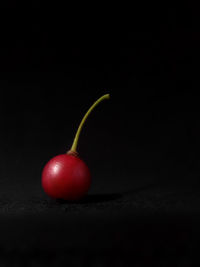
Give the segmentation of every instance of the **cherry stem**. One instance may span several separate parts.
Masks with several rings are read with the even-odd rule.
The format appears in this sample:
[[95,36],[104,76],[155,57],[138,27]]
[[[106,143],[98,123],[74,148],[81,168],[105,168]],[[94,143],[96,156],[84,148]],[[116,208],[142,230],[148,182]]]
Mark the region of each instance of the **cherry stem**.
[[77,131],[71,148],[69,152],[66,153],[75,153],[76,155],[77,151],[76,153],[79,138],[81,131],[85,122],[92,111],[98,104],[104,100],[111,98],[109,94],[106,94],[101,97],[95,102],[94,103],[89,109],[83,118],[79,126]]

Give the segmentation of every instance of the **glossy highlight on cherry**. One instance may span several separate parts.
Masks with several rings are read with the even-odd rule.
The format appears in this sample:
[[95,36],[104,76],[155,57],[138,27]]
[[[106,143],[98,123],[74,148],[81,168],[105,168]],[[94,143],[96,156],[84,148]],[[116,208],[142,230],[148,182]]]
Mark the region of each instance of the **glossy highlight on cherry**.
[[79,126],[74,139],[71,149],[65,154],[58,155],[49,160],[45,166],[42,172],[42,186],[46,194],[50,197],[56,199],[71,200],[69,201],[77,200],[81,198],[86,195],[90,187],[91,183],[91,174],[89,169],[85,162],[79,157],[77,150],[78,142],[80,135],[82,129],[85,122],[89,115],[96,106],[102,101],[110,98],[110,94],[106,94],[101,97],[92,105],[83,118]]

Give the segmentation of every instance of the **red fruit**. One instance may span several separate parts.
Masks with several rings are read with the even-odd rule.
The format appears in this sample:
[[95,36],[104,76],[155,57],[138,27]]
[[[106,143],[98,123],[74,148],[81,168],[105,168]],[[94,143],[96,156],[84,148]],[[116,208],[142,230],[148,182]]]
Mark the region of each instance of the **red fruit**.
[[68,200],[75,200],[80,198],[86,194],[89,189],[91,181],[91,177],[89,169],[87,166],[79,157],[71,155],[66,154],[62,154],[54,157],[47,163],[43,170],[42,175],[42,185],[46,194],[53,198]]
[[76,150],[81,130],[86,120],[91,112],[102,100],[109,99],[109,94],[107,94],[98,99],[90,108],[85,115],[82,120],[79,126],[72,145],[71,149],[65,154],[59,155],[51,159],[45,166],[42,173],[42,186],[47,195],[53,198],[68,200],[76,200],[80,198],[86,194],[90,186],[91,181],[91,177],[89,169],[85,163],[79,158]]

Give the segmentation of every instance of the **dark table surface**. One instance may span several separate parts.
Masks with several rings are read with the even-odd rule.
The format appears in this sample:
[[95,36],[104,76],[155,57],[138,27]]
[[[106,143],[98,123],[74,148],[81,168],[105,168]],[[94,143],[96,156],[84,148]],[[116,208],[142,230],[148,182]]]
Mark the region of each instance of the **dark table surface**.
[[58,200],[52,200],[45,196],[38,181],[34,183],[29,182],[16,185],[1,184],[1,191],[7,193],[0,193],[0,218],[1,222],[0,235],[0,261],[2,265],[6,263],[15,266],[146,266],[190,266],[198,261],[198,247],[200,239],[199,223],[200,219],[200,198],[198,180],[198,175],[194,173],[189,173],[185,176],[190,177],[190,186],[183,178],[182,182],[161,183],[157,182],[148,184],[148,183],[138,185],[133,188],[109,188],[103,193],[93,188],[85,198],[75,203],[70,203]]

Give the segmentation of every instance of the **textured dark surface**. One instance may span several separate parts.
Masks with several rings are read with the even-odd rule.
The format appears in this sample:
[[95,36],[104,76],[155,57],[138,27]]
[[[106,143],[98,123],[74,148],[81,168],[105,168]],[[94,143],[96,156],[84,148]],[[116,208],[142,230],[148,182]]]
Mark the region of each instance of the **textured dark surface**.
[[19,187],[18,196],[16,192],[17,186],[8,192],[9,194],[13,193],[13,198],[0,197],[0,215],[1,221],[0,238],[1,267],[5,263],[15,266],[56,266],[91,266],[190,266],[198,261],[198,243],[200,239],[199,223],[200,219],[200,200],[199,187],[192,176],[193,182],[189,187],[186,183],[176,184],[166,184],[160,185],[152,184],[137,187],[131,191],[102,194],[98,193],[90,194],[84,199],[76,203],[69,203],[51,200],[45,197],[42,191],[36,187],[35,191],[23,193]]

